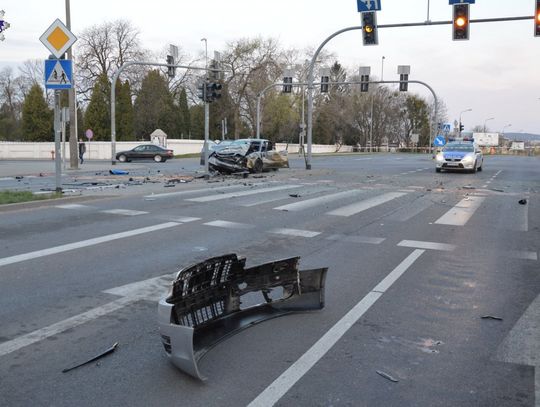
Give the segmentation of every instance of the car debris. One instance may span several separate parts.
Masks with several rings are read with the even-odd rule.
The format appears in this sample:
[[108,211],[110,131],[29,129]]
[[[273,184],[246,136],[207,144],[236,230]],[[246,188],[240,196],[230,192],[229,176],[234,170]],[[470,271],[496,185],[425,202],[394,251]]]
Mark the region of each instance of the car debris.
[[122,170],[110,169],[109,172],[111,175],[128,175],[129,173],[128,171]]
[[[299,270],[298,265],[301,257],[295,257],[279,260],[248,268],[245,267],[246,259],[235,254],[227,254],[222,256],[213,257],[180,270],[173,282],[167,297],[160,300],[158,307],[158,317],[161,339],[166,352],[173,364],[186,373],[196,378],[204,380],[199,370],[197,363],[211,348],[221,341],[255,324],[290,313],[322,309],[324,305],[324,291],[327,268]],[[261,294],[263,300],[259,305],[243,306],[241,304],[252,302],[256,293]]]
[[521,205],[525,205],[527,204],[527,200],[526,199],[522,199],[517,202]]
[[484,315],[486,316],[482,316],[481,319],[488,319],[492,320],[503,321],[503,318],[495,316],[489,315]]
[[399,382],[399,380],[394,378],[394,377],[382,371],[378,370],[375,372],[384,378],[395,383]]
[[91,359],[81,363],[72,367],[68,368],[62,370],[62,373],[65,373],[77,368],[95,361],[109,354],[113,353],[116,349],[118,345],[118,342],[116,342],[108,349],[92,358]]

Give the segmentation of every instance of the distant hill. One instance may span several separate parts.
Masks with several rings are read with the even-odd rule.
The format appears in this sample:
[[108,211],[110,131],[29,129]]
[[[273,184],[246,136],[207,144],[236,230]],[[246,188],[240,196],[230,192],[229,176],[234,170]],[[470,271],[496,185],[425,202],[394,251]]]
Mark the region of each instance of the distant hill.
[[504,137],[510,140],[525,141],[540,141],[540,135],[536,134],[526,133],[519,133],[505,132]]

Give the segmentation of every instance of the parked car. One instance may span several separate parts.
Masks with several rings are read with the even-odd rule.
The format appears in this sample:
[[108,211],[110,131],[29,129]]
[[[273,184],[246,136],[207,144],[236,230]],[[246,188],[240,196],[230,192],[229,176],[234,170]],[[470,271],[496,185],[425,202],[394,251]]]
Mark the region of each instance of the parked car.
[[272,169],[285,168],[289,167],[287,151],[276,151],[274,142],[264,139],[242,139],[232,141],[220,146],[223,142],[219,144],[214,149],[210,149],[209,154],[209,170],[228,174],[236,172],[248,171],[254,173],[258,173]]
[[156,162],[163,162],[174,157],[173,150],[167,149],[156,145],[150,144],[143,145],[139,145],[131,150],[119,152],[116,155],[116,159],[121,162],[128,162],[132,160],[138,159],[147,160],[153,160]]
[[474,172],[483,170],[483,155],[481,150],[475,145],[474,140],[465,140],[450,141],[436,156],[436,172],[440,172],[443,170],[458,170]]

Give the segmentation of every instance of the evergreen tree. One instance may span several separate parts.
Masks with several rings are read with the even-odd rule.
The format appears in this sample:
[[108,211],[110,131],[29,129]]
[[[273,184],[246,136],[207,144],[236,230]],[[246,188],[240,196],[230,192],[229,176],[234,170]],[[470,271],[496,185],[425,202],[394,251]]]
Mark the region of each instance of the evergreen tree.
[[178,123],[178,133],[181,138],[189,138],[191,131],[191,123],[190,112],[187,99],[187,94],[185,88],[182,89],[179,95],[178,104],[178,110],[179,114]]
[[190,108],[191,125],[190,130],[191,128],[191,139],[204,139],[204,105],[195,105]]
[[91,98],[86,111],[84,121],[86,129],[91,129],[94,134],[93,140],[106,140],[110,138],[110,85],[106,76],[105,75],[101,75],[94,85]]
[[129,82],[126,81],[122,84],[121,82],[117,82],[116,91],[116,138],[118,141],[135,140],[136,138],[133,129],[133,106],[131,98],[131,88]]
[[41,86],[37,84],[34,84],[24,100],[22,110],[22,125],[23,139],[26,141],[54,141],[53,118],[53,113],[49,108],[45,100]]
[[20,140],[20,126],[17,120],[13,116],[8,105],[5,103],[0,106],[0,140],[13,141]]
[[173,98],[168,88],[167,81],[161,73],[156,70],[151,70],[143,80],[140,92],[135,102],[134,106],[135,122],[134,120],[135,132],[138,138],[142,138],[149,140],[151,133],[158,128],[163,130],[170,138],[174,138],[178,137],[176,124],[178,116],[176,113],[177,109],[174,105]]

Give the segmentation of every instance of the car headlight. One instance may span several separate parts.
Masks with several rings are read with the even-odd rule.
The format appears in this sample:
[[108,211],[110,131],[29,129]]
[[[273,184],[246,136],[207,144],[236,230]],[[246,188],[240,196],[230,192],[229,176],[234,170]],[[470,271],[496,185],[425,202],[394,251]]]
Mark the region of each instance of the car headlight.
[[440,153],[436,155],[436,161],[439,162],[444,162],[445,160],[443,154]]
[[475,160],[474,159],[471,155],[469,155],[465,156],[462,160],[462,162],[467,163],[471,163]]

